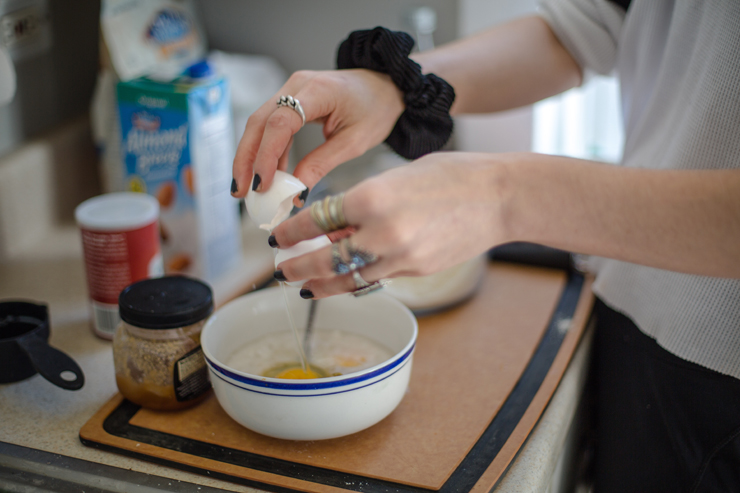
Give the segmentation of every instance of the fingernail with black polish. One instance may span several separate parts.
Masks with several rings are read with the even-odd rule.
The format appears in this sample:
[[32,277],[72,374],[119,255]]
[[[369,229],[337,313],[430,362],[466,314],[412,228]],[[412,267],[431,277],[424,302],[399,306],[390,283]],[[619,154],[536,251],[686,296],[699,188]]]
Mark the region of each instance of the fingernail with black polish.
[[311,299],[315,296],[314,295],[311,290],[303,288],[302,288],[299,293],[302,299]]
[[268,242],[269,246],[273,248],[277,248],[278,246],[278,244],[276,240],[275,235],[270,235],[268,238]]
[[276,280],[281,281],[287,281],[287,279],[284,275],[282,271],[283,270],[276,270],[273,275]]
[[260,175],[256,174],[255,173],[253,180],[252,187],[252,191],[256,191],[258,188],[261,182],[261,178]]
[[298,197],[301,202],[305,204],[305,202],[307,198],[309,193],[309,189],[307,187]]
[[231,186],[231,190],[230,188],[231,194],[237,193],[238,189],[237,183],[235,179],[232,179]]

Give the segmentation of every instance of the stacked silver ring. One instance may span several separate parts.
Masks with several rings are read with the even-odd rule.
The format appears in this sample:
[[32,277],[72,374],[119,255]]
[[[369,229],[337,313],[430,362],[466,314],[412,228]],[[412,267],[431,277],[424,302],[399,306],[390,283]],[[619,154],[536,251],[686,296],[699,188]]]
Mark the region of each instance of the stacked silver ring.
[[326,233],[346,228],[349,225],[343,213],[343,206],[344,192],[337,195],[327,197],[320,201],[315,202],[311,205],[310,212],[314,221],[320,229]]
[[289,95],[281,95],[277,101],[278,108],[284,106],[289,107],[296,111],[301,117],[302,121],[301,127],[305,125],[306,119],[304,111],[299,101],[291,96]]

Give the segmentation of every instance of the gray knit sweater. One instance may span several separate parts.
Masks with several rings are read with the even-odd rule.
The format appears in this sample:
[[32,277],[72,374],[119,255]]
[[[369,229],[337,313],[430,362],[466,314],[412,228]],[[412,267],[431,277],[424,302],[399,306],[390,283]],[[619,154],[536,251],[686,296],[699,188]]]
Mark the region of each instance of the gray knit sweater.
[[[585,70],[605,74],[615,71],[620,80],[625,133],[624,166],[663,169],[717,169],[740,168],[740,0],[633,0],[626,15],[621,8],[605,0],[543,0],[540,12],[564,45]],[[740,379],[740,280],[687,275],[608,259],[596,259],[593,265],[597,273],[594,291],[607,304],[629,316],[643,332],[656,339],[661,346],[680,357]]]

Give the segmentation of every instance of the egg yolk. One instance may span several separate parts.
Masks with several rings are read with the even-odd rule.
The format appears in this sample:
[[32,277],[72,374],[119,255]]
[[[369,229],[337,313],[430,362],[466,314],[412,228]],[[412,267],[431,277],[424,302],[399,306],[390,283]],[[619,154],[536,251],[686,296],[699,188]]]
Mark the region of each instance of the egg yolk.
[[297,368],[289,368],[281,372],[276,375],[277,378],[286,379],[311,379],[320,378],[321,376],[310,368],[304,370],[299,367]]
[[346,368],[358,366],[366,361],[366,358],[362,357],[357,358],[353,357],[346,357],[338,356],[336,359],[338,365]]

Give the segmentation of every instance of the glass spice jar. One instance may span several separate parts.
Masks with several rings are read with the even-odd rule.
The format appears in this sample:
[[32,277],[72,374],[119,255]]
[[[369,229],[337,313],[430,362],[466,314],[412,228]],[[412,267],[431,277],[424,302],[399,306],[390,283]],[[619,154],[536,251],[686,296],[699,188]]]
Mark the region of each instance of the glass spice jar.
[[160,410],[173,410],[185,408],[203,399],[210,388],[205,361],[200,344],[200,334],[206,319],[213,312],[213,298],[210,286],[200,281],[182,276],[167,276],[159,278],[142,280],[126,287],[119,295],[119,310],[122,321],[116,330],[113,341],[113,348],[116,382],[121,394],[129,400],[146,408]]

